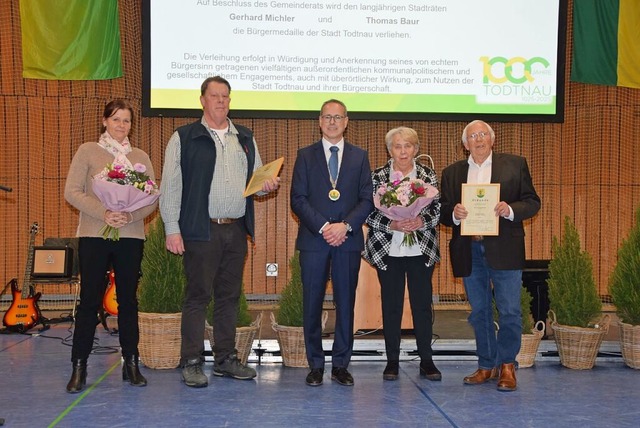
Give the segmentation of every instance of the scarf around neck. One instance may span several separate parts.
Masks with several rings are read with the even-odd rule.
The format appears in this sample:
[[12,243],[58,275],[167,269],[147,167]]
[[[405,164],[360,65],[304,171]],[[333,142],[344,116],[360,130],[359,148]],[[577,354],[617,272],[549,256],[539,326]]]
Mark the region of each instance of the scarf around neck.
[[133,166],[126,156],[126,155],[132,151],[132,149],[128,137],[127,137],[120,143],[111,137],[109,133],[105,131],[101,136],[97,144],[103,148],[110,153],[114,155],[114,163],[119,164],[125,165],[132,170]]

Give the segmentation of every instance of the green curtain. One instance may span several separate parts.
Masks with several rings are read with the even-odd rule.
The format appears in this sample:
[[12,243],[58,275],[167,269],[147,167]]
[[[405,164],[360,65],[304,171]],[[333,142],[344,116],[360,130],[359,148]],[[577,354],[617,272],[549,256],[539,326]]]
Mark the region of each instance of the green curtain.
[[571,80],[577,82],[640,88],[640,0],[574,0],[573,17],[573,31],[574,41]]
[[23,77],[27,78],[57,80],[100,80],[123,77],[120,44],[120,35],[117,0],[21,0],[20,6],[22,37]]

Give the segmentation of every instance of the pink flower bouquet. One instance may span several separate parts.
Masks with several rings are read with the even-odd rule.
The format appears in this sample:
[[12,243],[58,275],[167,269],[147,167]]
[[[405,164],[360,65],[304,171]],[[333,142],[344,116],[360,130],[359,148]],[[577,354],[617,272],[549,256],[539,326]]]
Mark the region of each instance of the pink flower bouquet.
[[[132,169],[125,165],[114,162],[108,165],[99,173],[93,177],[92,186],[93,191],[107,209],[118,212],[131,212],[154,203],[160,195],[156,184],[146,173],[146,165],[139,163],[134,164]],[[119,240],[119,230],[106,224],[100,231],[104,239]]]
[[[401,220],[414,218],[421,212],[423,208],[429,205],[438,194],[438,190],[433,186],[419,179],[411,179],[408,177],[403,178],[401,173],[394,171],[390,177],[390,182],[380,185],[377,190],[374,196],[374,205],[379,210],[387,217],[392,220]],[[405,234],[402,245],[413,246],[417,241],[416,230]]]

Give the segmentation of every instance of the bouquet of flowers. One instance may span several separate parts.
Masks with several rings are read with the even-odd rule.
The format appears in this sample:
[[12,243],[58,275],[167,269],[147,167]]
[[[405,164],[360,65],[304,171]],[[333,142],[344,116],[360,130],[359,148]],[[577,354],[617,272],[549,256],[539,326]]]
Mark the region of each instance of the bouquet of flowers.
[[[93,191],[107,209],[118,212],[131,212],[154,203],[160,196],[157,185],[146,173],[146,165],[139,163],[134,164],[132,168],[122,163],[114,162],[109,164],[99,173],[93,177],[92,186]],[[106,224],[100,231],[104,239],[119,240],[119,230]]]
[[[378,209],[387,217],[392,220],[402,220],[416,217],[424,207],[428,206],[438,194],[438,190],[433,186],[419,179],[404,178],[400,172],[395,171],[391,173],[390,182],[380,185],[377,190],[374,196],[374,205]],[[416,230],[405,234],[402,245],[413,246],[417,241]]]

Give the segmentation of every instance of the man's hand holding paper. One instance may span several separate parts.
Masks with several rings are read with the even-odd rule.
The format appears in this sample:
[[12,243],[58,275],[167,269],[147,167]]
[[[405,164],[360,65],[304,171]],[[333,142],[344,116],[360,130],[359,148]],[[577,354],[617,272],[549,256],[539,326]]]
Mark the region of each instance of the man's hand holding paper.
[[260,192],[264,192],[267,193],[277,189],[279,185],[280,178],[277,176],[281,168],[284,161],[284,157],[281,157],[255,170],[253,175],[243,194],[244,197]]

